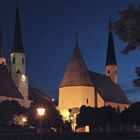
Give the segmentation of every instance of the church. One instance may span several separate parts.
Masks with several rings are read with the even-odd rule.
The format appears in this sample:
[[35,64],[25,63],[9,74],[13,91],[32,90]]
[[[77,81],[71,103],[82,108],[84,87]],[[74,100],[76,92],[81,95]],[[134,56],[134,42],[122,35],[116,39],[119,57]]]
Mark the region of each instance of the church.
[[125,93],[121,87],[118,82],[117,75],[118,75],[117,66],[118,68],[115,53],[115,49],[113,37],[112,26],[110,21],[109,25],[108,38],[108,43],[106,60],[105,67],[106,74],[101,74],[88,69],[85,63],[78,44],[78,40],[76,36],[76,40],[75,47],[74,49],[69,63],[67,67],[62,80],[59,86],[59,101],[58,106],[59,110],[67,109],[71,114],[78,112],[80,108],[82,105],[94,107],[111,106],[115,108],[119,111],[121,112],[122,111],[130,105],[130,103],[125,94]]
[[25,54],[22,39],[22,34],[20,24],[19,10],[17,6],[16,17],[15,32],[14,36],[13,45],[10,54],[10,64],[8,65],[6,61],[5,52],[3,45],[3,42],[1,32],[0,35],[0,76],[2,80],[0,80],[0,102],[8,100],[10,101],[13,100],[18,101],[18,103],[22,106],[26,107],[26,108],[30,107],[31,103],[34,102],[42,104],[42,103],[46,104],[48,103],[52,103],[52,99],[49,97],[44,93],[38,89],[36,88],[31,88],[29,85],[28,80],[28,76],[26,70],[26,65]]

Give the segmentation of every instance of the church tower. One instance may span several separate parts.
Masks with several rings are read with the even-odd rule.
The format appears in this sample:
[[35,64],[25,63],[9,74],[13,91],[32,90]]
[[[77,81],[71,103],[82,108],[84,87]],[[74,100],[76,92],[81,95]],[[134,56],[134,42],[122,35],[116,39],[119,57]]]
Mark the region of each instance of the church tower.
[[3,45],[2,38],[1,29],[0,32],[0,64],[6,65],[6,59]]
[[28,95],[28,78],[26,74],[25,59],[25,55],[22,41],[22,37],[20,23],[19,10],[17,6],[16,16],[16,20],[15,31],[14,37],[13,44],[10,56],[11,56],[11,74],[13,79],[15,83],[18,88],[18,89],[21,93],[24,99],[24,106],[28,107],[29,106]]
[[115,54],[115,50],[113,37],[112,28],[111,21],[109,24],[108,42],[107,54],[106,61],[106,67],[105,65],[106,71],[106,76],[109,76],[114,83],[117,84],[117,63]]

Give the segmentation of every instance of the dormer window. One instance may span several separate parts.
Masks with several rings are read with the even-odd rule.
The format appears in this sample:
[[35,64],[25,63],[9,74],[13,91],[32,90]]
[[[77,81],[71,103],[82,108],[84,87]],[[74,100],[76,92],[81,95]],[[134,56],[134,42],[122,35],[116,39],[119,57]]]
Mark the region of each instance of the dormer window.
[[87,98],[86,101],[87,105],[89,101]]

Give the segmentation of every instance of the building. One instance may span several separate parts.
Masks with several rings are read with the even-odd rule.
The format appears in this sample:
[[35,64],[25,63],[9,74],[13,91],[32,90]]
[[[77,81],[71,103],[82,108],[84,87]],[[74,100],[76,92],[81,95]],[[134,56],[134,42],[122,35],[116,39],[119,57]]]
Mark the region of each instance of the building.
[[77,37],[76,38],[76,43],[68,66],[65,71],[64,76],[59,86],[59,101],[58,106],[59,110],[67,109],[71,112],[75,112],[77,109],[77,113],[78,111],[82,105],[84,105],[94,107],[110,106],[115,107],[118,111],[122,111],[130,105],[130,103],[125,94],[125,93],[119,84],[117,78],[118,73],[117,72],[117,63],[116,59],[115,52],[111,22],[109,23],[108,44],[106,62],[105,68],[106,72],[106,75],[102,74],[89,70],[88,69],[85,63],[79,48]]
[[18,101],[21,105],[28,108],[31,104],[32,102],[41,103],[45,103],[47,104],[51,102],[52,104],[51,98],[48,97],[48,96],[38,89],[29,87],[28,80],[28,76],[26,70],[26,62],[24,49],[22,41],[22,34],[20,24],[19,10],[17,7],[16,16],[15,32],[14,36],[13,45],[10,54],[10,65],[7,65],[6,60],[3,44],[2,39],[1,32],[0,35],[0,76],[2,80],[0,80],[0,102],[7,100],[14,100]]

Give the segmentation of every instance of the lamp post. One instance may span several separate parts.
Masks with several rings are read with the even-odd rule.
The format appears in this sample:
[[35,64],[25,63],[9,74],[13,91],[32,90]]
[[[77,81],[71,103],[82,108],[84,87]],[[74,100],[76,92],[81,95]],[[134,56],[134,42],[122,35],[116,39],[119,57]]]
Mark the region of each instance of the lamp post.
[[40,107],[38,108],[37,109],[37,113],[39,117],[39,129],[38,133],[41,134],[43,133],[42,128],[42,118],[45,114],[45,108],[44,107]]

